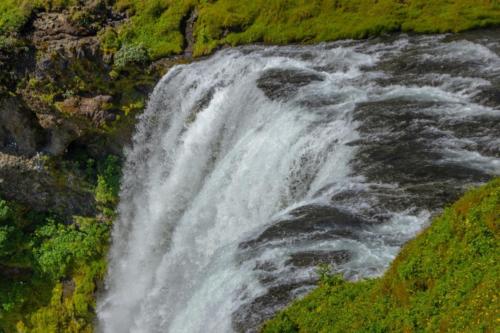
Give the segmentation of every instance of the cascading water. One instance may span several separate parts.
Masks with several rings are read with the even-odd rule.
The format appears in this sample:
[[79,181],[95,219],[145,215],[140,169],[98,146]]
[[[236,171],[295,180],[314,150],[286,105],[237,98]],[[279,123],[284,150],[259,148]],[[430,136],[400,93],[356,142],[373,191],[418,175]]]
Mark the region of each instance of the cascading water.
[[207,60],[173,68],[157,86],[139,123],[132,148],[127,154],[118,219],[114,229],[106,291],[98,303],[99,329],[104,332],[255,332],[263,321],[292,299],[310,290],[316,281],[315,267],[324,262],[351,279],[380,275],[396,255],[401,245],[419,231],[437,209],[457,197],[467,187],[500,173],[500,37],[497,31],[456,36],[400,37],[385,41],[343,42],[314,46],[265,47],[253,46],[221,51]]

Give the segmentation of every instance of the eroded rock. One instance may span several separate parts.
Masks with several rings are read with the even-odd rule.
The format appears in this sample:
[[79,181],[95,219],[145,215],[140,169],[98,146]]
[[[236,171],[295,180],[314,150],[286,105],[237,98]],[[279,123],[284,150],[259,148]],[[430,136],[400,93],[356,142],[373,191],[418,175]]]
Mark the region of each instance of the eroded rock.
[[74,215],[95,216],[96,210],[94,198],[93,194],[77,175],[70,172],[52,169],[46,165],[43,157],[37,156],[30,158],[2,153],[0,151],[0,192],[4,199],[16,201],[26,205],[37,211],[50,211],[58,213],[63,216],[70,217]]
[[114,113],[109,112],[112,100],[112,96],[106,95],[100,95],[89,98],[77,96],[71,97],[65,100],[58,105],[63,113],[73,116],[81,117],[88,120],[96,127],[104,125],[107,121],[111,121],[115,119]]
[[0,100],[0,151],[26,155],[34,155],[43,145],[45,141],[45,134],[42,128],[38,123],[34,114],[23,105],[22,101],[14,97],[7,97]]

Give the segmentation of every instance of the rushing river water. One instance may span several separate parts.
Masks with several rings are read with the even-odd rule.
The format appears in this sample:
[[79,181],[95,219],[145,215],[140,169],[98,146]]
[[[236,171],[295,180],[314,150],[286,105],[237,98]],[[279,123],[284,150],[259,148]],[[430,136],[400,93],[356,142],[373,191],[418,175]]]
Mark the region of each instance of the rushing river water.
[[317,265],[327,263],[350,279],[381,275],[404,243],[424,227],[434,213],[460,195],[466,188],[500,174],[500,30],[491,30],[448,36],[397,37],[359,42],[347,41],[314,46],[263,47],[251,46],[224,50],[205,60],[173,68],[156,87],[140,120],[124,173],[118,219],[115,225],[106,290],[98,303],[99,329],[104,332],[190,333],[253,332],[278,309],[315,286]]

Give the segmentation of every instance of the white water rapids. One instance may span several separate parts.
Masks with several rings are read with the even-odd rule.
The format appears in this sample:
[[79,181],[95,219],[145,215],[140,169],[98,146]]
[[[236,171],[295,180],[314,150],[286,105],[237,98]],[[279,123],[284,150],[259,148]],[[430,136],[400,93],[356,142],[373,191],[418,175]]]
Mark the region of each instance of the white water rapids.
[[159,82],[137,127],[132,149],[128,151],[122,186],[119,219],[115,224],[106,289],[98,303],[98,329],[104,332],[167,332],[178,333],[256,331],[262,321],[293,298],[303,294],[314,285],[316,265],[326,262],[350,279],[380,275],[399,251],[400,246],[420,230],[433,213],[472,184],[479,183],[500,172],[499,96],[493,91],[500,86],[499,38],[471,36],[455,39],[444,36],[406,37],[365,42],[344,42],[313,46],[263,47],[255,46],[224,50],[203,61],[175,67]]

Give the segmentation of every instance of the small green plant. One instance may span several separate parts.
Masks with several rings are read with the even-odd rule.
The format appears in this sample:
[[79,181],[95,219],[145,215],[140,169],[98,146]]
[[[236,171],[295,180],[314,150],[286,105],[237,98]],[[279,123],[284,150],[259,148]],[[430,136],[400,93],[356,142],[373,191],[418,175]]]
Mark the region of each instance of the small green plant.
[[4,223],[10,216],[11,210],[6,201],[2,200],[0,200],[0,223]]
[[114,67],[118,70],[122,70],[129,66],[133,64],[136,65],[145,65],[149,60],[148,52],[144,46],[139,44],[140,45],[124,45],[116,52],[114,60]]
[[330,286],[330,287],[338,285],[340,285],[345,282],[342,275],[340,274],[335,274],[332,272],[332,268],[330,265],[326,264],[322,264],[318,266],[317,272],[319,279],[320,285]]
[[120,186],[121,168],[121,164],[120,159],[116,156],[110,154],[98,168],[97,184],[95,192],[95,196],[98,206],[106,216],[113,216],[113,212],[115,207],[118,202],[118,198]]

